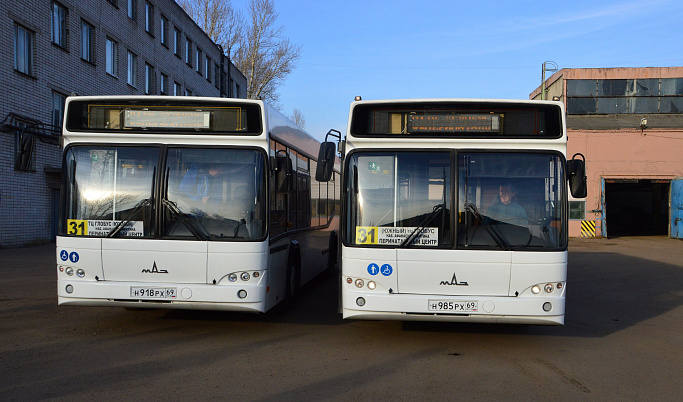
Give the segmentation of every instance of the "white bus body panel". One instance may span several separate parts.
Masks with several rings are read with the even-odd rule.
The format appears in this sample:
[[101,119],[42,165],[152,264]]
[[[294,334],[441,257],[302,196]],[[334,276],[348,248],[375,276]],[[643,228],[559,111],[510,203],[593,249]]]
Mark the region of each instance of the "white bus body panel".
[[[357,247],[342,247],[342,313],[344,318],[360,319],[446,321],[540,324],[562,325],[564,321],[567,251],[543,252],[467,250],[383,249],[373,249]],[[477,302],[478,311],[465,314],[429,311],[429,300],[464,302]],[[390,264],[393,271],[388,275],[381,274],[371,275],[367,267],[372,264]],[[562,284],[562,288],[549,293],[532,294],[531,287],[538,284],[542,290],[545,283]],[[368,281],[376,282],[376,289],[370,291],[367,286]],[[553,306],[549,311],[544,311],[543,306],[547,301]],[[363,279],[363,288],[356,287],[356,279]],[[359,306],[357,302],[358,298],[363,298],[365,305]]]
[[[127,239],[112,239],[57,237],[58,293],[58,303],[85,306],[109,306],[169,308],[263,312],[270,308],[266,298],[268,280],[267,261],[268,255],[267,242],[213,243],[193,241],[150,240],[134,241]],[[131,297],[131,288],[175,288],[176,298],[163,300]],[[61,270],[67,267],[85,270],[85,277],[69,276]],[[237,280],[233,282],[227,277],[231,273],[237,273]],[[245,281],[241,277],[242,272],[249,272],[249,279]],[[237,295],[240,290],[246,290],[246,297],[242,298]],[[67,293],[68,284],[72,291]]]

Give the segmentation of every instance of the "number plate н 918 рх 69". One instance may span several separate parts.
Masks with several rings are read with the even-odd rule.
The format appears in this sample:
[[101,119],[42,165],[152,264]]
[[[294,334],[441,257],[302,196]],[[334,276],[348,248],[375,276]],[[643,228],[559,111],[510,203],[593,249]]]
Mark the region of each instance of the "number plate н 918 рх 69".
[[163,288],[141,287],[130,287],[130,297],[133,298],[156,299],[174,299],[177,297],[177,293],[176,288]]

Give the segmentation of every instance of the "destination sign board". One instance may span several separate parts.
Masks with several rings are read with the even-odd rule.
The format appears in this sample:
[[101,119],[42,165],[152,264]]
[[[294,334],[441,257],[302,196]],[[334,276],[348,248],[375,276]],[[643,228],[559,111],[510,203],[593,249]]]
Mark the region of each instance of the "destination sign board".
[[124,127],[131,128],[169,128],[204,129],[210,128],[210,117],[211,113],[208,111],[184,111],[180,110],[172,111],[150,110],[133,110],[125,109]]
[[407,114],[407,131],[410,133],[437,133],[441,132],[448,133],[456,132],[479,133],[500,133],[501,127],[502,114],[486,113],[469,113],[465,114],[457,113],[425,113],[421,114]]

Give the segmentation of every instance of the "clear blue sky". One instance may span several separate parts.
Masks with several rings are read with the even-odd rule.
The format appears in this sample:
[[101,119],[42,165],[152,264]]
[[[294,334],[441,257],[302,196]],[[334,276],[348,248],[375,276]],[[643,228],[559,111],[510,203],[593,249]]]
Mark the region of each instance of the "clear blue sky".
[[[544,61],[555,61],[560,68],[642,67],[683,66],[683,0],[570,1],[518,1],[342,0],[275,0],[279,25],[285,26],[285,36],[302,47],[302,56],[296,68],[279,91],[282,111],[289,116],[296,107],[301,110],[306,120],[306,129],[320,140],[331,127],[346,133],[349,105],[357,94],[366,100],[431,97],[436,98],[487,98],[526,99],[541,82],[541,66]],[[248,0],[231,0],[234,8],[245,11]]]

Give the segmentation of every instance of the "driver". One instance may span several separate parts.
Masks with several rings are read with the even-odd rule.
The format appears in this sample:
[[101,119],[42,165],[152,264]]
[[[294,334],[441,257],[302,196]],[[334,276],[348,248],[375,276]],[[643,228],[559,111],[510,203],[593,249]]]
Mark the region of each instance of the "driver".
[[506,223],[520,225],[524,225],[528,224],[528,218],[525,209],[514,200],[517,192],[515,186],[510,183],[504,183],[499,186],[499,199],[487,210],[487,215],[490,219]]

